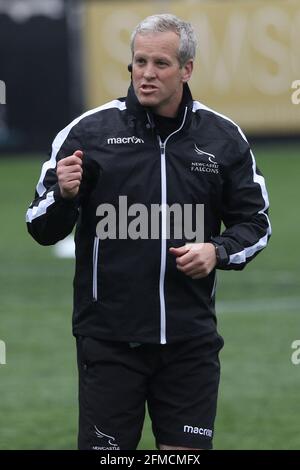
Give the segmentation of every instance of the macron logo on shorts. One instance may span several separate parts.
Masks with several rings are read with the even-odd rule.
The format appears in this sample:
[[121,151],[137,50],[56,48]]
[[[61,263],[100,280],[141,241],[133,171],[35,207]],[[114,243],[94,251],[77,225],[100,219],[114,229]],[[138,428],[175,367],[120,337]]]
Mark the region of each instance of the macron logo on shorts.
[[211,437],[213,433],[211,429],[204,428],[200,427],[196,427],[188,425],[184,425],[184,432],[187,433],[199,434],[204,436]]
[[143,144],[144,142],[144,140],[135,136],[130,136],[128,137],[112,137],[107,139],[107,144],[111,145],[112,144],[126,144],[130,143],[133,144]]

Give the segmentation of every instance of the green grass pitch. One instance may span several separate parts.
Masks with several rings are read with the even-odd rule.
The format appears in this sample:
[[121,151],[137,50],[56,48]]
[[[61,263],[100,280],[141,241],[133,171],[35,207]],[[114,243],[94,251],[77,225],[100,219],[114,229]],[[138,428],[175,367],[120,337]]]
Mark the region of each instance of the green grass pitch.
[[[221,353],[222,372],[214,444],[216,449],[299,449],[299,401],[300,367],[291,363],[291,342],[300,338],[300,328],[299,199],[300,154],[297,146],[255,147],[258,165],[265,175],[270,195],[273,232],[269,247],[242,272],[218,272],[218,328],[226,343]],[[0,272],[0,340],[5,341],[7,350],[7,365],[0,365],[0,449],[75,449],[77,426],[77,376],[75,358],[75,346],[71,331],[72,279],[74,261],[55,258],[51,247],[40,247],[27,234],[24,217],[40,172],[41,162],[38,158],[9,157],[0,159],[0,211],[1,215]],[[146,419],[143,435],[140,445],[140,449],[154,449],[150,421]]]

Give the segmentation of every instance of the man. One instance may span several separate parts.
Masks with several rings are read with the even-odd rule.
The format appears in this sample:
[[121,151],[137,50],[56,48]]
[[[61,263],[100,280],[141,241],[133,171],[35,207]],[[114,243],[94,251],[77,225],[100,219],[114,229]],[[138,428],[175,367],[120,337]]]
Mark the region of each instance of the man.
[[[137,26],[132,36],[132,81],[127,96],[88,112],[76,119],[58,134],[53,143],[51,158],[44,164],[34,200],[27,213],[28,232],[41,244],[52,244],[68,235],[76,223],[76,270],[74,282],[73,332],[77,339],[79,378],[79,449],[136,449],[140,438],[147,401],[157,448],[162,449],[211,449],[219,380],[219,352],[224,342],[216,331],[215,301],[216,269],[241,269],[265,247],[271,232],[268,216],[268,198],[263,178],[257,168],[246,138],[233,122],[193,100],[187,83],[192,75],[196,42],[192,26],[170,14],[150,16]],[[175,234],[181,222],[167,212],[174,203],[184,211],[191,208],[190,217],[195,222],[200,203],[204,205],[203,240]],[[156,206],[160,206],[158,235],[149,236],[150,211]],[[146,208],[146,217],[132,218]],[[226,228],[220,235],[221,220]]]

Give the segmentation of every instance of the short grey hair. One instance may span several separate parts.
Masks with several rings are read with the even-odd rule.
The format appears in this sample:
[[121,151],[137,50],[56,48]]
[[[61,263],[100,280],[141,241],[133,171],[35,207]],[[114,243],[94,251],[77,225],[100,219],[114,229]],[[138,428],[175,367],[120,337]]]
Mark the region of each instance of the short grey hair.
[[174,31],[179,36],[180,40],[178,54],[178,60],[181,68],[185,65],[187,61],[195,58],[197,41],[194,30],[191,24],[180,19],[174,15],[170,14],[159,14],[155,15],[149,16],[140,22],[134,30],[131,36],[131,46],[132,56],[134,53],[134,42],[137,34],[145,35],[151,33]]

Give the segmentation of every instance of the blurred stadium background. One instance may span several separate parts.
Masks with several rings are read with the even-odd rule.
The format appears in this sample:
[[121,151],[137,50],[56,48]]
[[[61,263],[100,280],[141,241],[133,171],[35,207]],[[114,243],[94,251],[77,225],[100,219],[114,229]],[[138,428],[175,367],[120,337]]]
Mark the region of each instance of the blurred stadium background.
[[[292,363],[292,341],[300,339],[299,190],[300,160],[300,104],[292,104],[292,83],[300,77],[300,0],[172,1],[126,1],[0,0],[0,172],[1,178],[0,195],[1,224],[0,239],[0,339],[6,343],[6,365],[0,359],[0,449],[76,449],[77,411],[77,383],[74,342],[71,333],[73,259],[58,257],[53,247],[39,247],[27,234],[24,219],[26,209],[32,198],[41,167],[56,133],[83,111],[126,93],[129,79],[126,65],[130,62],[129,39],[131,30],[146,15],[161,12],[171,12],[193,23],[200,41],[195,73],[191,85],[194,97],[238,122],[248,136],[256,154],[258,165],[265,175],[270,196],[273,235],[268,249],[242,273],[218,273],[218,313],[219,331],[225,339],[225,346],[221,354],[222,374],[215,438],[215,449],[300,449],[299,408],[300,366]],[[150,424],[147,418],[140,449],[154,449]]]

